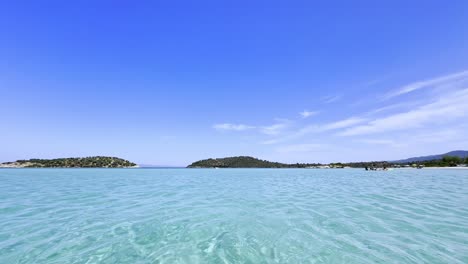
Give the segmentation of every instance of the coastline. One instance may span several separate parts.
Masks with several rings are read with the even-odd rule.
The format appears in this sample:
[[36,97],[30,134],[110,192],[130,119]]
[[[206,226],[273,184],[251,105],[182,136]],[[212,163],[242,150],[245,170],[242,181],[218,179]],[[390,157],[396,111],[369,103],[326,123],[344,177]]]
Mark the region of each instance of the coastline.
[[459,170],[468,170],[468,167],[425,167],[422,169],[444,169]]

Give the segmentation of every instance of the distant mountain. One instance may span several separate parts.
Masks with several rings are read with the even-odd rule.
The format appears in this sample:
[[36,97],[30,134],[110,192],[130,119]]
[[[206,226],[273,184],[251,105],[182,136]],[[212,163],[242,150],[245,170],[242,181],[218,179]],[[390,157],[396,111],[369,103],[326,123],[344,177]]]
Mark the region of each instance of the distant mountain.
[[408,158],[407,159],[392,161],[392,163],[406,163],[417,162],[435,160],[439,160],[443,158],[445,156],[455,156],[463,159],[468,157],[468,151],[460,150],[455,150],[457,151],[452,151],[444,154],[434,155],[425,156]]
[[118,168],[137,167],[137,164],[131,162],[120,158],[112,157],[98,156],[93,157],[73,158],[44,159],[40,159],[18,160],[14,162],[9,162],[1,163],[0,167],[9,168]]
[[272,162],[258,159],[253,157],[247,156],[239,156],[237,157],[232,157],[212,159],[207,159],[198,161],[193,163],[188,166],[188,168],[303,168],[315,165],[317,164],[287,164],[276,162]]

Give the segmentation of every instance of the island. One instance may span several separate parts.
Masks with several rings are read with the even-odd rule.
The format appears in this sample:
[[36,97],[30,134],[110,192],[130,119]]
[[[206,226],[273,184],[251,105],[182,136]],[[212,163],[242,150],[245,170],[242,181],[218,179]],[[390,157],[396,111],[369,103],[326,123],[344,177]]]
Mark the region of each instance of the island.
[[263,160],[256,158],[248,156],[238,156],[236,157],[231,157],[201,160],[193,163],[188,166],[188,168],[305,168],[320,165],[318,164],[299,163],[293,164],[288,164]]
[[64,158],[50,159],[40,159],[18,160],[14,162],[6,162],[0,164],[0,168],[127,168],[138,167],[138,165],[134,163],[127,160],[115,157],[97,156],[91,157]]
[[221,158],[213,158],[196,161],[186,167],[189,168],[390,168],[413,167],[417,168],[428,167],[464,167],[468,166],[468,151],[454,151],[443,154],[411,158],[403,160],[389,161],[377,161],[355,162],[338,162],[326,164],[314,163],[295,163],[291,164],[269,161],[256,158],[249,156],[241,156]]

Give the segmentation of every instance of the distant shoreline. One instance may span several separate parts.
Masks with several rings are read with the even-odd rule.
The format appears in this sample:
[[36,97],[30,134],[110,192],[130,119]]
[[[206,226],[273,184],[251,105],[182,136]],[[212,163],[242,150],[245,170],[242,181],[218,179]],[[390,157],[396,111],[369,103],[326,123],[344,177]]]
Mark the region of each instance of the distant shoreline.
[[[188,169],[192,170],[194,169],[207,170],[228,169],[232,170],[233,169],[264,169],[285,170],[283,169],[290,170],[298,169],[301,170],[311,170],[315,171],[320,170],[345,170],[349,169],[358,170],[364,170],[364,168],[351,168],[353,167],[345,168],[299,168],[295,167],[289,168],[263,168],[233,167],[223,168],[201,167],[197,168],[177,167],[142,167],[138,166],[130,167],[12,167],[0,166],[0,170],[3,169]],[[425,167],[421,170],[425,170],[429,169],[434,170],[438,169],[443,170],[443,169],[452,170],[468,170],[468,167]],[[389,168],[390,171],[395,170],[416,170],[416,168],[409,167],[407,168]]]
[[425,167],[422,169],[446,169],[461,170],[468,170],[468,167]]

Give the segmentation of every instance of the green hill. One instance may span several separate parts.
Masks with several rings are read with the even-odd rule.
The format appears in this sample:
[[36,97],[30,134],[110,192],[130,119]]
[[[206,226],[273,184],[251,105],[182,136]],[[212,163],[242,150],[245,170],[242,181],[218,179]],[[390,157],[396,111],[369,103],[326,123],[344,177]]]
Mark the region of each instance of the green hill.
[[[323,164],[317,163],[302,163],[288,164],[263,160],[248,156],[238,156],[236,157],[219,158],[213,159],[214,158],[197,161],[189,165],[188,168],[313,168],[319,167]],[[463,166],[463,164],[468,165],[468,158],[461,158],[457,156],[444,156],[439,159],[435,160],[415,161],[402,163],[401,161],[397,162],[380,161],[362,162],[338,163],[331,163],[327,165],[332,168],[340,168],[349,167],[353,168],[376,167],[386,167],[410,165],[416,164],[417,165],[422,165],[426,167],[438,167]]]
[[445,157],[449,156],[452,157],[457,157],[461,159],[465,159],[468,158],[468,151],[462,150],[456,150],[444,154],[432,155],[428,156],[414,157],[401,160],[393,161],[393,163],[402,163],[421,162],[428,161],[441,160]]
[[213,168],[217,167],[220,168],[303,168],[316,165],[317,164],[287,164],[276,162],[272,162],[251,157],[247,156],[239,156],[237,157],[232,157],[212,159],[207,159],[198,161],[193,163],[188,166],[188,168]]
[[0,164],[0,167],[35,168],[119,168],[134,167],[138,165],[129,161],[115,157],[96,156],[94,157],[72,158],[44,159],[40,159],[18,160],[15,162],[8,162]]

